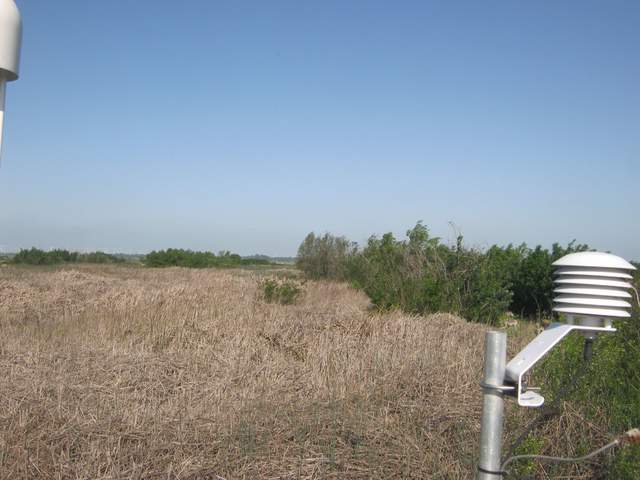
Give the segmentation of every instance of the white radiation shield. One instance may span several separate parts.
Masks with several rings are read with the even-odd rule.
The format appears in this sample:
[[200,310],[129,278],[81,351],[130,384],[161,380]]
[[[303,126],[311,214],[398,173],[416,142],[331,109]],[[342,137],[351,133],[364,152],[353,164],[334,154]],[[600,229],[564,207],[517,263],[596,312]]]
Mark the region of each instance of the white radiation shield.
[[0,0],[0,153],[1,155],[6,93],[6,83],[17,80],[19,74],[20,55],[22,38],[22,23],[20,14],[14,0]]
[[552,264],[555,268],[554,311],[561,315],[566,323],[560,322],[554,323],[539,335],[506,365],[505,380],[515,386],[519,405],[527,407],[540,407],[544,402],[544,398],[533,390],[529,390],[523,380],[525,374],[557,344],[572,331],[578,331],[588,339],[593,340],[598,333],[616,332],[612,324],[612,320],[629,318],[631,307],[632,273],[636,268],[624,259],[608,253],[600,252],[580,252],[564,256]]

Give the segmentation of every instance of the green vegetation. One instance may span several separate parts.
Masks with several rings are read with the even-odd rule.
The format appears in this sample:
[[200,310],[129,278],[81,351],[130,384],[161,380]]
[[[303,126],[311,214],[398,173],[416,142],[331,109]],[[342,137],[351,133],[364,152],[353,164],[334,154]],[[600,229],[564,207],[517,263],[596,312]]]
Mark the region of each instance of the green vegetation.
[[11,258],[10,262],[14,264],[37,265],[52,265],[72,263],[85,263],[108,264],[124,263],[125,260],[117,256],[105,253],[100,251],[88,253],[71,252],[66,250],[57,249],[45,251],[35,248],[23,249]]
[[357,246],[343,237],[337,237],[327,233],[323,236],[317,236],[313,233],[309,233],[300,246],[298,252],[296,264],[308,277],[316,279],[322,278],[343,279],[348,275],[349,261],[357,252]]
[[230,267],[251,266],[261,266],[272,265],[269,260],[262,258],[243,258],[239,255],[226,251],[222,251],[217,255],[211,252],[206,251],[204,252],[180,249],[169,249],[160,251],[153,251],[147,255],[142,260],[143,264],[149,267],[165,267],[176,266],[192,268]]
[[211,252],[201,252],[179,249],[170,249],[159,251],[154,251],[146,255],[140,255],[108,254],[100,251],[87,253],[76,252],[60,249],[46,251],[36,248],[22,249],[18,254],[0,256],[0,263],[5,263],[42,266],[78,263],[107,264],[134,263],[140,262],[149,267],[162,267],[177,266],[193,268],[226,267],[259,266],[275,265],[270,257],[256,255],[251,257],[245,258],[227,251],[222,251],[217,255]]
[[282,305],[290,305],[296,302],[303,292],[303,284],[294,280],[288,279],[269,278],[262,281],[259,290],[261,293],[263,300],[268,303],[278,303]]
[[[534,435],[529,435],[515,451],[514,454],[519,455],[540,455],[544,446],[544,440]],[[515,463],[514,463],[510,469],[508,478],[515,478],[519,479],[524,478],[534,478],[535,470],[535,463],[532,459]]]
[[525,317],[541,317],[550,314],[552,297],[552,262],[568,253],[587,250],[588,246],[571,243],[565,248],[555,243],[550,251],[539,246],[532,249],[523,244],[517,247],[510,245],[506,247],[493,246],[486,251],[465,247],[461,235],[454,246],[445,245],[437,237],[431,237],[426,226],[420,223],[407,232],[407,240],[398,240],[389,232],[380,238],[372,236],[363,249],[344,238],[326,234],[321,238],[310,232],[298,249],[297,266],[310,278],[346,279],[365,292],[379,309],[397,308],[414,313],[429,313],[444,311],[459,314],[474,321],[495,324],[509,311]]

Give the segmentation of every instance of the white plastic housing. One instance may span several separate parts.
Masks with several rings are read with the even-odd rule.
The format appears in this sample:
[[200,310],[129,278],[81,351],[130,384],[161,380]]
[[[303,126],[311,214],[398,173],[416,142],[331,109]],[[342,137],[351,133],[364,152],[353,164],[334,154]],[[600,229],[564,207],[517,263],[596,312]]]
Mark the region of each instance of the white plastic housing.
[[7,81],[13,81],[17,79],[19,75],[20,54],[22,35],[22,24],[20,14],[14,0],[0,0],[0,76],[4,77]]
[[632,288],[630,281],[635,267],[625,260],[617,256],[601,252],[581,252],[567,255],[554,262],[556,283],[553,311],[567,315],[570,323],[576,322],[583,325],[610,325],[611,319],[630,317],[631,304],[628,300],[632,297],[629,292]]

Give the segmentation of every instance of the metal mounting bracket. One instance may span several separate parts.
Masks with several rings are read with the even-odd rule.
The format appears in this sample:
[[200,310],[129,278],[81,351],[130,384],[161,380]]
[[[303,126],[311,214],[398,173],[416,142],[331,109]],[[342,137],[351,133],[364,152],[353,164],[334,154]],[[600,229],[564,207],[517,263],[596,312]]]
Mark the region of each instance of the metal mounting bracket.
[[505,376],[505,381],[516,385],[516,394],[519,405],[525,407],[541,407],[544,403],[544,397],[533,391],[523,387],[522,379],[525,373],[531,369],[538,361],[568,334],[572,331],[593,332],[615,332],[617,329],[610,327],[600,327],[558,323],[553,323],[541,333],[519,353],[506,365]]

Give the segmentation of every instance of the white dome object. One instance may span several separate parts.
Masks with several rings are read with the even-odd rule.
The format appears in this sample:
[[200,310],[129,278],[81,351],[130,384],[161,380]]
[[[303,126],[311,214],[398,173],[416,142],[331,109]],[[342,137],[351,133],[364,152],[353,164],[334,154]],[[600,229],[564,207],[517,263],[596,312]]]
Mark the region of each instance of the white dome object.
[[589,252],[581,252],[569,254],[561,258],[552,264],[556,267],[586,267],[591,268],[598,267],[628,270],[633,271],[637,269],[631,264],[622,258],[608,253],[602,252],[591,251]]
[[595,322],[609,324],[612,318],[630,318],[631,303],[625,300],[631,298],[629,291],[633,288],[630,282],[633,278],[631,272],[636,268],[625,260],[612,254],[600,252],[581,252],[567,255],[553,263],[555,270],[554,311],[565,314],[573,321],[591,325]]
[[21,48],[22,32],[22,24],[20,14],[14,0],[0,0],[0,77],[4,77],[8,81],[13,81],[17,79],[19,75],[20,52]]

